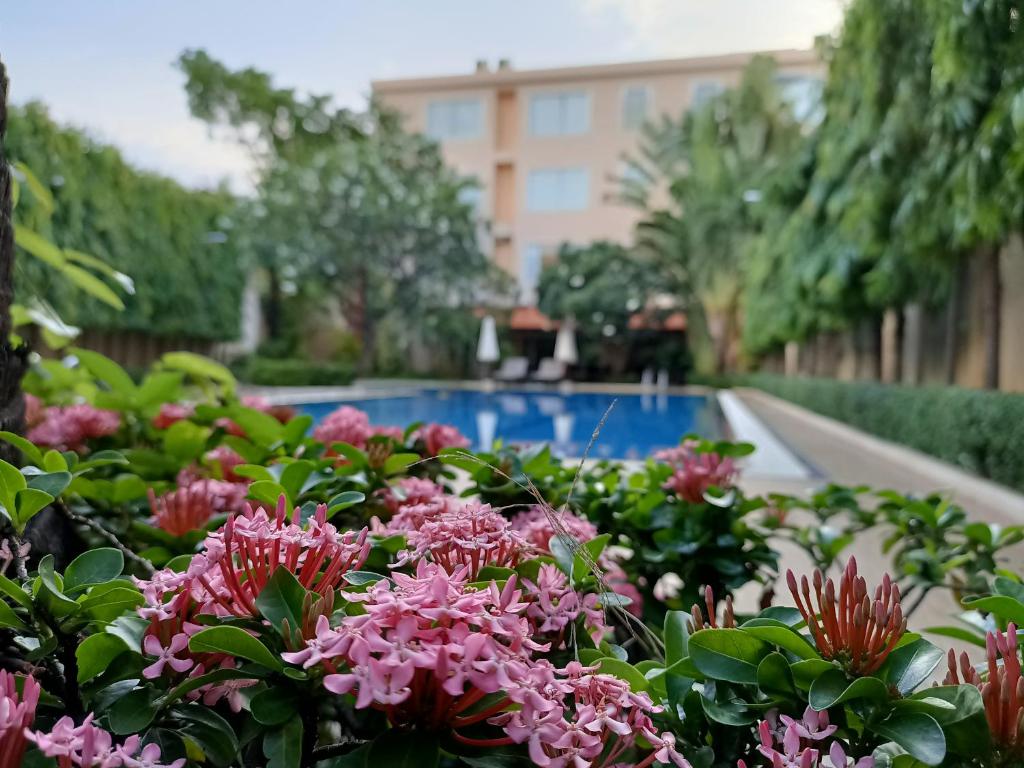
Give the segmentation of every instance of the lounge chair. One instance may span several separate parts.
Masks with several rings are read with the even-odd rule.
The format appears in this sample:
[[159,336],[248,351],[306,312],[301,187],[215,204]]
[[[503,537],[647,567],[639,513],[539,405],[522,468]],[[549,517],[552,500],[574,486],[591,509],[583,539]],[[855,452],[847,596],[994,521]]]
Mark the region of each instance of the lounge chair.
[[553,358],[542,358],[537,369],[532,376],[532,380],[540,382],[558,382],[565,378],[566,371],[566,367],[564,363]]
[[525,357],[510,357],[503,360],[499,369],[495,372],[494,377],[497,381],[508,382],[524,381],[527,377],[529,368],[529,360]]

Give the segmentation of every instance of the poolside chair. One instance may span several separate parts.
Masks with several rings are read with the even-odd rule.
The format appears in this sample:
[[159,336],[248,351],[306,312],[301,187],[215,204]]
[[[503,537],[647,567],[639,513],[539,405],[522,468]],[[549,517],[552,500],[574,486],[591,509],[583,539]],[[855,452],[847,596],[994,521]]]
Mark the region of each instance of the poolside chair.
[[526,380],[529,368],[529,360],[525,357],[509,357],[502,361],[500,368],[495,372],[494,377],[496,380],[504,382],[513,382]]
[[564,363],[554,358],[543,358],[540,362],[538,368],[532,376],[532,380],[540,382],[558,382],[565,378],[566,371],[566,367]]

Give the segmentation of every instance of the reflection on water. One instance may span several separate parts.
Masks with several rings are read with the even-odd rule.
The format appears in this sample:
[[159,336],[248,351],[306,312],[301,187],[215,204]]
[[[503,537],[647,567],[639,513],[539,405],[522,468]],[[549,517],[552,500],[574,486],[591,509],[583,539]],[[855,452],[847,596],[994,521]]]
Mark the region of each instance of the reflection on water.
[[[477,449],[488,447],[497,439],[516,444],[550,443],[554,452],[564,456],[580,456],[586,447],[595,428],[612,402],[617,401],[592,449],[593,455],[604,458],[641,459],[655,450],[676,445],[683,434],[696,432],[711,438],[721,437],[721,416],[715,400],[700,396],[680,396],[664,394],[622,395],[579,393],[566,395],[547,392],[502,392],[494,393],[454,390],[425,390],[410,396],[345,402],[368,412],[372,423],[382,425],[405,425],[419,421],[448,423],[458,427]],[[300,408],[318,420],[343,403],[310,403]]]

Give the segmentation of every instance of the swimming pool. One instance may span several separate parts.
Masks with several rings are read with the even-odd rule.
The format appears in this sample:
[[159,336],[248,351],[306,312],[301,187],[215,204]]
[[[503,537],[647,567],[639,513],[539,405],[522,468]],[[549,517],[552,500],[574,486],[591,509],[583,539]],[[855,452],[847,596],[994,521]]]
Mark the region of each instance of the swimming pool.
[[487,392],[460,390],[429,389],[393,397],[302,404],[297,407],[318,421],[342,404],[351,405],[367,412],[374,425],[406,425],[419,421],[452,424],[468,437],[475,449],[488,448],[495,437],[514,444],[550,443],[554,452],[564,456],[581,456],[596,426],[611,403],[617,401],[590,453],[596,458],[642,459],[653,451],[677,445],[681,436],[693,431],[714,440],[723,437],[723,418],[714,397],[699,395],[572,393],[509,391]]

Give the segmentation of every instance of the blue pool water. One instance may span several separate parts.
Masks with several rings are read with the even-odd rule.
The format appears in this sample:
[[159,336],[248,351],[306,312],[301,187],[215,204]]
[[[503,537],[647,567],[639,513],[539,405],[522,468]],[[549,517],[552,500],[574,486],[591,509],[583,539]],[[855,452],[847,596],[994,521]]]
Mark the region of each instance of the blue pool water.
[[722,438],[722,417],[715,400],[704,396],[655,394],[637,395],[503,391],[491,393],[457,390],[421,390],[406,396],[347,401],[311,403],[298,406],[300,410],[313,416],[318,421],[342,404],[352,405],[368,413],[372,424],[405,426],[418,421],[452,424],[468,437],[476,449],[488,448],[493,437],[515,444],[549,443],[555,452],[564,456],[581,456],[604,412],[614,399],[616,403],[591,451],[593,458],[642,459],[653,451],[677,445],[682,435],[692,431],[713,439]]

